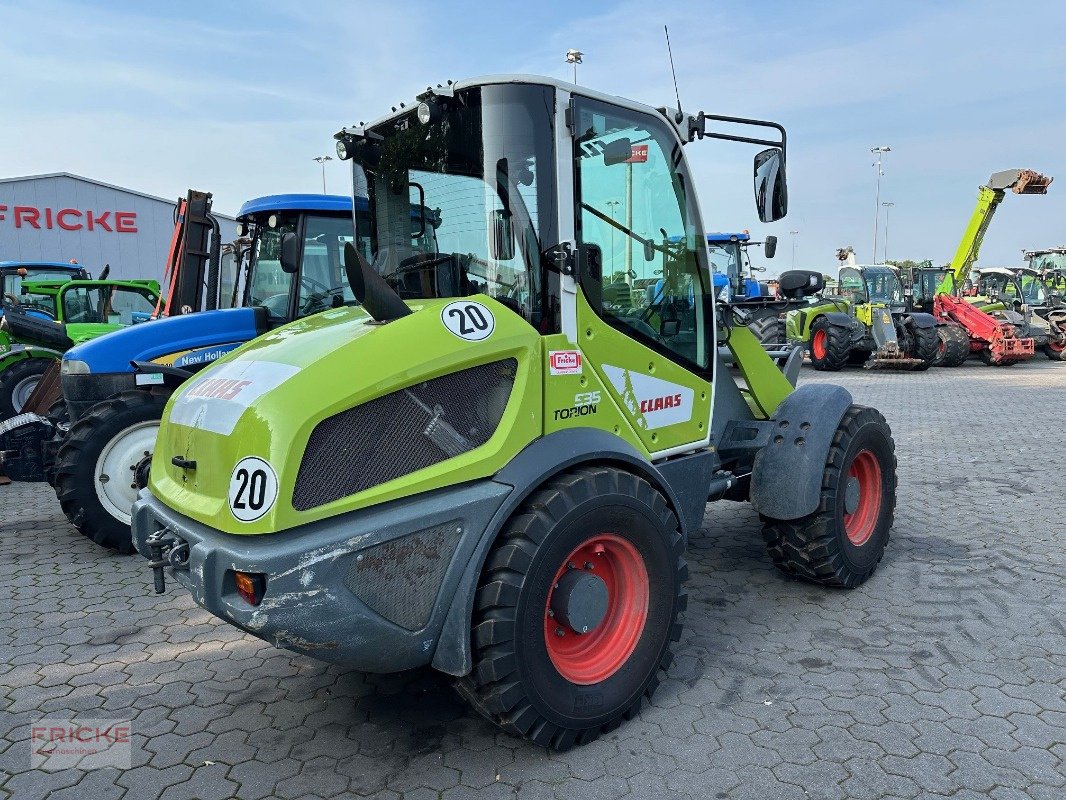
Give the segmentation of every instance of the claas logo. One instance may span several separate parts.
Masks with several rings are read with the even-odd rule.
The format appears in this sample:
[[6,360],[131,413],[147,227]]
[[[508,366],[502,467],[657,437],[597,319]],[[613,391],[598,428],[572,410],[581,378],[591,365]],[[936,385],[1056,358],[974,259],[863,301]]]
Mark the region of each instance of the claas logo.
[[224,400],[232,400],[246,387],[251,384],[252,381],[215,378],[203,380],[190,390],[187,397],[219,399]]
[[680,393],[669,395],[640,400],[640,413],[645,414],[656,411],[667,409],[680,407],[682,403],[682,398]]

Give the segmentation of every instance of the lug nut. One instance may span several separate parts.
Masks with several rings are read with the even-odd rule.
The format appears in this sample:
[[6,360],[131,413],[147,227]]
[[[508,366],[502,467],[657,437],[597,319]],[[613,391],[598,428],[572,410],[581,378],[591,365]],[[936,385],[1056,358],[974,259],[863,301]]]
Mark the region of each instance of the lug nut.
[[584,564],[584,569],[588,570],[592,570],[594,569],[594,565],[590,562],[586,561]]
[[558,627],[555,631],[555,635],[558,637],[563,637],[565,634],[564,628]]

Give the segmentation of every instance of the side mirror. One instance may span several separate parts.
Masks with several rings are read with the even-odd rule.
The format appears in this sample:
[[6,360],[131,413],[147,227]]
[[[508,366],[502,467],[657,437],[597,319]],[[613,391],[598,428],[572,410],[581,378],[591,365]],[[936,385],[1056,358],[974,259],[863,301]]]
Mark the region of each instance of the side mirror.
[[778,239],[776,236],[768,235],[765,239],[763,246],[764,257],[768,259],[773,259],[776,253]]
[[816,294],[825,288],[825,276],[817,271],[797,270],[791,270],[781,274],[778,281],[778,291],[785,299],[797,299]]
[[293,275],[299,271],[299,242],[295,233],[290,232],[286,232],[282,234],[280,249],[280,263],[282,270]]
[[510,211],[502,209],[496,209],[490,213],[491,223],[490,228],[492,235],[492,255],[494,259],[506,261],[515,258],[515,245]]
[[757,209],[760,220],[765,223],[779,220],[787,214],[787,190],[783,150],[776,148],[769,148],[755,155],[754,164],[754,191]]
[[629,162],[633,156],[632,144],[630,138],[621,138],[604,145],[603,158],[603,162],[604,166],[610,166]]

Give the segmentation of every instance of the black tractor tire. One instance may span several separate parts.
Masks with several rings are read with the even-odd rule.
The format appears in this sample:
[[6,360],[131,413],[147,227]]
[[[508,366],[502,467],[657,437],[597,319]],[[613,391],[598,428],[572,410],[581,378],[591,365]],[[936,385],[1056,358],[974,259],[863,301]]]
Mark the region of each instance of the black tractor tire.
[[970,348],[969,336],[962,326],[953,324],[941,325],[936,328],[938,339],[938,351],[933,366],[952,367],[961,366],[969,356]]
[[993,361],[992,353],[989,347],[986,346],[980,351],[979,356],[983,364],[987,366],[1003,367],[1012,366],[1019,362],[1015,360],[1011,360],[998,362]]
[[[473,671],[456,683],[459,693],[482,715],[509,733],[558,751],[589,742],[637,714],[645,697],[651,696],[672,659],[671,647],[682,635],[679,617],[688,603],[682,584],[688,578],[678,520],[661,493],[640,477],[610,467],[583,467],[552,479],[530,497],[502,530],[487,558],[476,595],[472,623]],[[594,606],[587,584],[599,586],[601,606]],[[593,621],[581,634],[582,619]]]
[[[49,408],[46,415],[48,419],[56,429],[55,437],[62,437],[65,435],[59,426],[67,426],[69,423],[69,410],[64,399],[60,396]],[[55,487],[55,474],[56,466],[54,460],[50,461],[46,460],[44,467],[44,471],[45,479],[50,486]]]
[[777,346],[786,347],[786,335],[785,322],[777,317],[771,316],[755,320],[748,325],[749,330],[763,346],[772,348]]
[[1048,359],[1055,361],[1066,361],[1066,346],[1059,345],[1057,346],[1050,341],[1044,345],[1044,352]]
[[854,366],[862,366],[870,359],[871,351],[856,348],[849,351],[848,360],[847,364]]
[[29,396],[40,377],[52,363],[52,359],[32,357],[15,363],[0,373],[0,421],[8,419],[20,413],[25,399]]
[[922,328],[918,327],[912,327],[910,337],[913,344],[913,352],[908,354],[910,357],[921,359],[921,363],[914,367],[912,371],[925,371],[934,365],[940,348],[940,339],[935,327]]
[[821,371],[840,371],[848,362],[851,349],[851,339],[850,332],[840,327],[832,325],[825,317],[820,317],[811,325],[811,336],[809,347],[811,362],[815,369]]
[[763,517],[763,536],[772,562],[785,573],[809,581],[835,587],[856,588],[871,576],[882,558],[890,536],[896,499],[896,461],[890,428],[882,415],[875,409],[852,404],[842,419],[833,438],[823,471],[820,505],[814,513],[801,519],[785,521]]
[[154,451],[154,435],[151,431],[151,423],[155,422],[157,426],[169,395],[167,391],[128,390],[96,404],[72,426],[57,456],[55,468],[55,490],[68,520],[83,534],[99,545],[114,549],[123,554],[132,553],[133,546],[128,511],[125,519],[116,515],[119,498],[110,499],[116,511],[109,511],[97,488],[97,463],[124,442],[122,437],[136,434],[151,442],[151,447],[141,448],[128,459],[131,463],[116,465],[114,477],[105,472],[106,481],[100,481],[101,488],[109,480],[122,481],[122,494],[127,484],[135,495],[135,467],[145,456],[140,450]]

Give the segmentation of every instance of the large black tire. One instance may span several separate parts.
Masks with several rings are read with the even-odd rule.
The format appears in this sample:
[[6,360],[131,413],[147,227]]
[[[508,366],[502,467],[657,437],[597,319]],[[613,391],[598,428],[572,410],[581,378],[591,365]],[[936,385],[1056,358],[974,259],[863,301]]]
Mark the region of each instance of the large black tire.
[[[610,467],[589,467],[557,477],[535,492],[504,528],[488,556],[476,595],[472,633],[474,664],[472,672],[458,681],[457,688],[478,712],[511,734],[560,751],[589,742],[637,714],[645,697],[651,697],[672,657],[670,647],[681,635],[679,616],[688,601],[682,587],[687,575],[678,520],[661,494],[642,478]],[[599,582],[605,587],[603,621],[581,634],[574,616],[555,611],[563,596],[580,597],[577,587]],[[563,652],[576,646],[581,652]]]
[[786,336],[785,320],[772,316],[757,319],[748,325],[749,330],[764,347],[786,346]]
[[921,363],[914,367],[912,371],[925,371],[934,365],[939,351],[940,339],[935,327],[922,328],[913,326],[910,332],[913,345],[913,352],[909,353],[910,357],[921,359]]
[[[60,438],[65,436],[65,426],[69,426],[69,410],[63,396],[54,401],[48,410],[46,416],[56,429],[55,437]],[[49,460],[46,455],[44,468],[45,479],[50,486],[55,487],[55,477],[56,465],[54,460]],[[55,447],[54,443],[49,446]]]
[[939,325],[936,329],[938,337],[938,351],[933,366],[952,367],[961,366],[969,356],[970,347],[969,336],[964,328],[956,324]]
[[815,320],[811,327],[811,337],[809,347],[811,362],[816,370],[825,371],[840,371],[848,362],[851,347],[851,332],[832,324],[823,316]]
[[15,363],[0,373],[0,422],[21,413],[23,405],[36,386],[41,376],[52,363],[52,359],[32,357]]
[[997,362],[993,361],[992,353],[989,347],[987,345],[980,351],[979,356],[983,364],[987,366],[993,366],[1000,367],[1011,366],[1019,362],[1015,360],[1010,360]]
[[1049,340],[1047,344],[1044,345],[1044,352],[1048,359],[1055,361],[1066,361],[1066,347],[1061,344],[1056,344]]
[[[57,456],[55,471],[55,488],[63,510],[71,523],[83,534],[101,546],[112,548],[124,554],[133,551],[129,508],[122,508],[128,499],[130,508],[136,493],[134,467],[154,450],[155,436],[169,393],[162,390],[129,390],[96,404],[72,426]],[[111,487],[105,485],[113,480],[117,483]],[[110,463],[109,472],[101,471]]]
[[852,405],[839,424],[831,445],[823,472],[820,505],[814,513],[799,520],[783,521],[763,517],[763,535],[771,560],[781,570],[796,577],[829,586],[854,588],[866,581],[881,560],[888,542],[893,521],[897,484],[894,445],[888,423],[876,409]]

